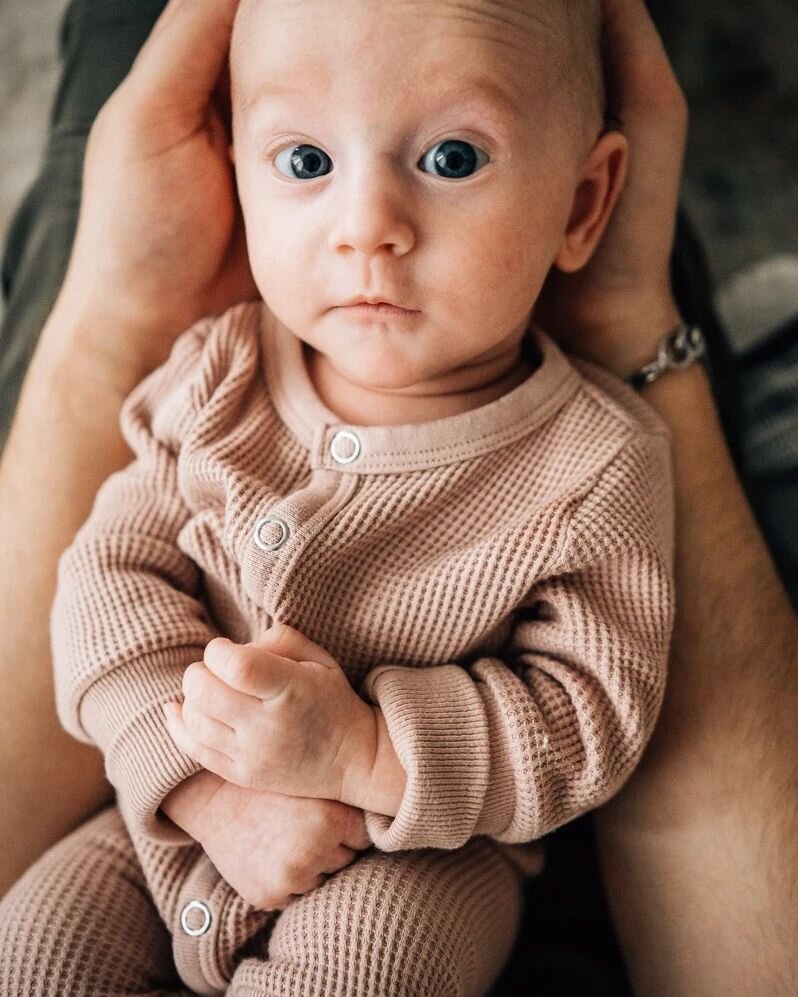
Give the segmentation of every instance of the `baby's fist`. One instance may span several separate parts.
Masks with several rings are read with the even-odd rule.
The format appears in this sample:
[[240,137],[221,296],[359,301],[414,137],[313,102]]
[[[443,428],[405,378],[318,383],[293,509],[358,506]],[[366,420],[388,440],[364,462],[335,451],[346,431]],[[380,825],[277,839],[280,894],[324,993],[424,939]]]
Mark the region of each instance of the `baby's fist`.
[[239,786],[314,798],[341,799],[342,787],[353,770],[361,771],[377,750],[375,709],[358,697],[336,660],[323,648],[286,624],[276,624],[255,641],[242,645],[217,637],[206,646],[203,662],[191,664],[184,675],[182,720],[175,711],[168,721],[170,732],[178,746],[203,766]]

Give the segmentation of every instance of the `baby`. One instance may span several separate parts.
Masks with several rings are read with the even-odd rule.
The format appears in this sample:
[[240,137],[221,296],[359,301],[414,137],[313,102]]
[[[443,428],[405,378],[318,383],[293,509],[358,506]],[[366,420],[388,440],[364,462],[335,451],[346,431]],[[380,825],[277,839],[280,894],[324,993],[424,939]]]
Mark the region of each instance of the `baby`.
[[[242,0],[231,50],[234,161],[252,271],[262,297],[187,329],[164,364],[137,387],[123,407],[122,428],[136,459],[104,484],[86,523],[60,561],[52,630],[59,717],[74,737],[99,746],[153,903],[148,916],[166,923],[176,977],[152,978],[152,994],[185,987],[198,994],[449,995],[487,993],[517,938],[522,879],[541,868],[538,838],[613,796],[635,768],[659,714],[673,611],[671,475],[668,432],[634,392],[608,373],[563,354],[531,315],[551,266],[573,273],[589,262],[623,185],[627,151],[623,136],[604,129],[598,0],[423,0]],[[279,911],[256,910],[227,885],[197,844],[159,809],[172,790],[204,767],[241,786],[362,807],[373,849]],[[82,857],[106,890],[129,873],[111,839],[94,837]],[[130,950],[128,937],[118,939],[118,976],[96,992],[122,993]],[[70,994],[66,975],[52,993]]]

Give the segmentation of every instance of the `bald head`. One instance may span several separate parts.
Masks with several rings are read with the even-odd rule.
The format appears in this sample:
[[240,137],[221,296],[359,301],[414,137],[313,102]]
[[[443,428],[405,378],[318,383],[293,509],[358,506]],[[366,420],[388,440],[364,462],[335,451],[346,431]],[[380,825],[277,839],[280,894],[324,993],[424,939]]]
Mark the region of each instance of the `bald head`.
[[[363,22],[372,25],[363,36],[372,44],[381,35],[395,37],[391,14],[409,14],[420,26],[431,57],[438,49],[435,30],[460,32],[464,37],[483,36],[495,42],[502,69],[509,65],[501,50],[509,50],[516,67],[520,66],[517,82],[525,76],[534,77],[545,87],[545,99],[562,119],[575,122],[581,134],[595,139],[602,126],[606,99],[601,54],[601,0],[420,0],[337,0],[336,4],[311,0],[241,0],[235,25],[231,57],[234,97],[239,59],[252,60],[251,34],[257,20],[271,22],[273,17],[296,26],[307,21],[308,26],[297,37],[304,39],[299,51],[303,54],[326,34],[331,45],[340,47],[352,40],[342,27],[361,13]],[[258,44],[258,59],[266,59],[263,44]],[[469,60],[462,60],[463,71],[470,69]],[[520,97],[524,89],[519,85],[517,91]],[[356,61],[361,63],[361,48]]]

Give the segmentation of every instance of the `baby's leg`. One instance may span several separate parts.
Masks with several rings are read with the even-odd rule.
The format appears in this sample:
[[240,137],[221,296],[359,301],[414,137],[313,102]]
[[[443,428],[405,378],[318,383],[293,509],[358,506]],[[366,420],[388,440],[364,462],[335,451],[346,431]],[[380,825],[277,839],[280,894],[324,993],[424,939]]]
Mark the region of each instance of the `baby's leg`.
[[44,853],[0,901],[0,994],[9,997],[112,997],[123,994],[144,997],[190,996],[192,992],[183,987],[172,958],[172,940],[149,895],[144,875],[116,806],[102,811]]
[[473,997],[487,993],[511,954],[521,917],[521,875],[489,840],[477,837],[456,852],[431,849],[395,853],[367,852],[316,889],[292,902],[280,915],[269,935],[238,965],[226,997],[264,997],[268,995],[328,997]]

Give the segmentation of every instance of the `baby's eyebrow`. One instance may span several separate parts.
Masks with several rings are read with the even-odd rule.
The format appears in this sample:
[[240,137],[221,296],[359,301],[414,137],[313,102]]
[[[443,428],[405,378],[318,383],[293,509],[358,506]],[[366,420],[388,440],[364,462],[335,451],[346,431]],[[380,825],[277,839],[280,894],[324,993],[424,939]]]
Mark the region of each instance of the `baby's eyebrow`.
[[456,85],[449,90],[435,97],[442,103],[456,103],[477,99],[503,112],[522,120],[527,117],[513,89],[499,83],[496,79],[482,75],[473,75],[458,78]]
[[[470,75],[458,78],[455,85],[445,92],[441,89],[440,78],[430,80],[428,88],[421,86],[422,92],[426,89],[434,94],[435,104],[442,106],[448,106],[477,101],[498,111],[524,121],[528,116],[528,112],[524,112],[514,92],[490,77],[483,75]],[[239,102],[236,111],[243,116],[248,116],[256,106],[265,101],[285,101],[296,95],[304,93],[301,87],[281,82],[269,82],[260,87],[250,96]]]

